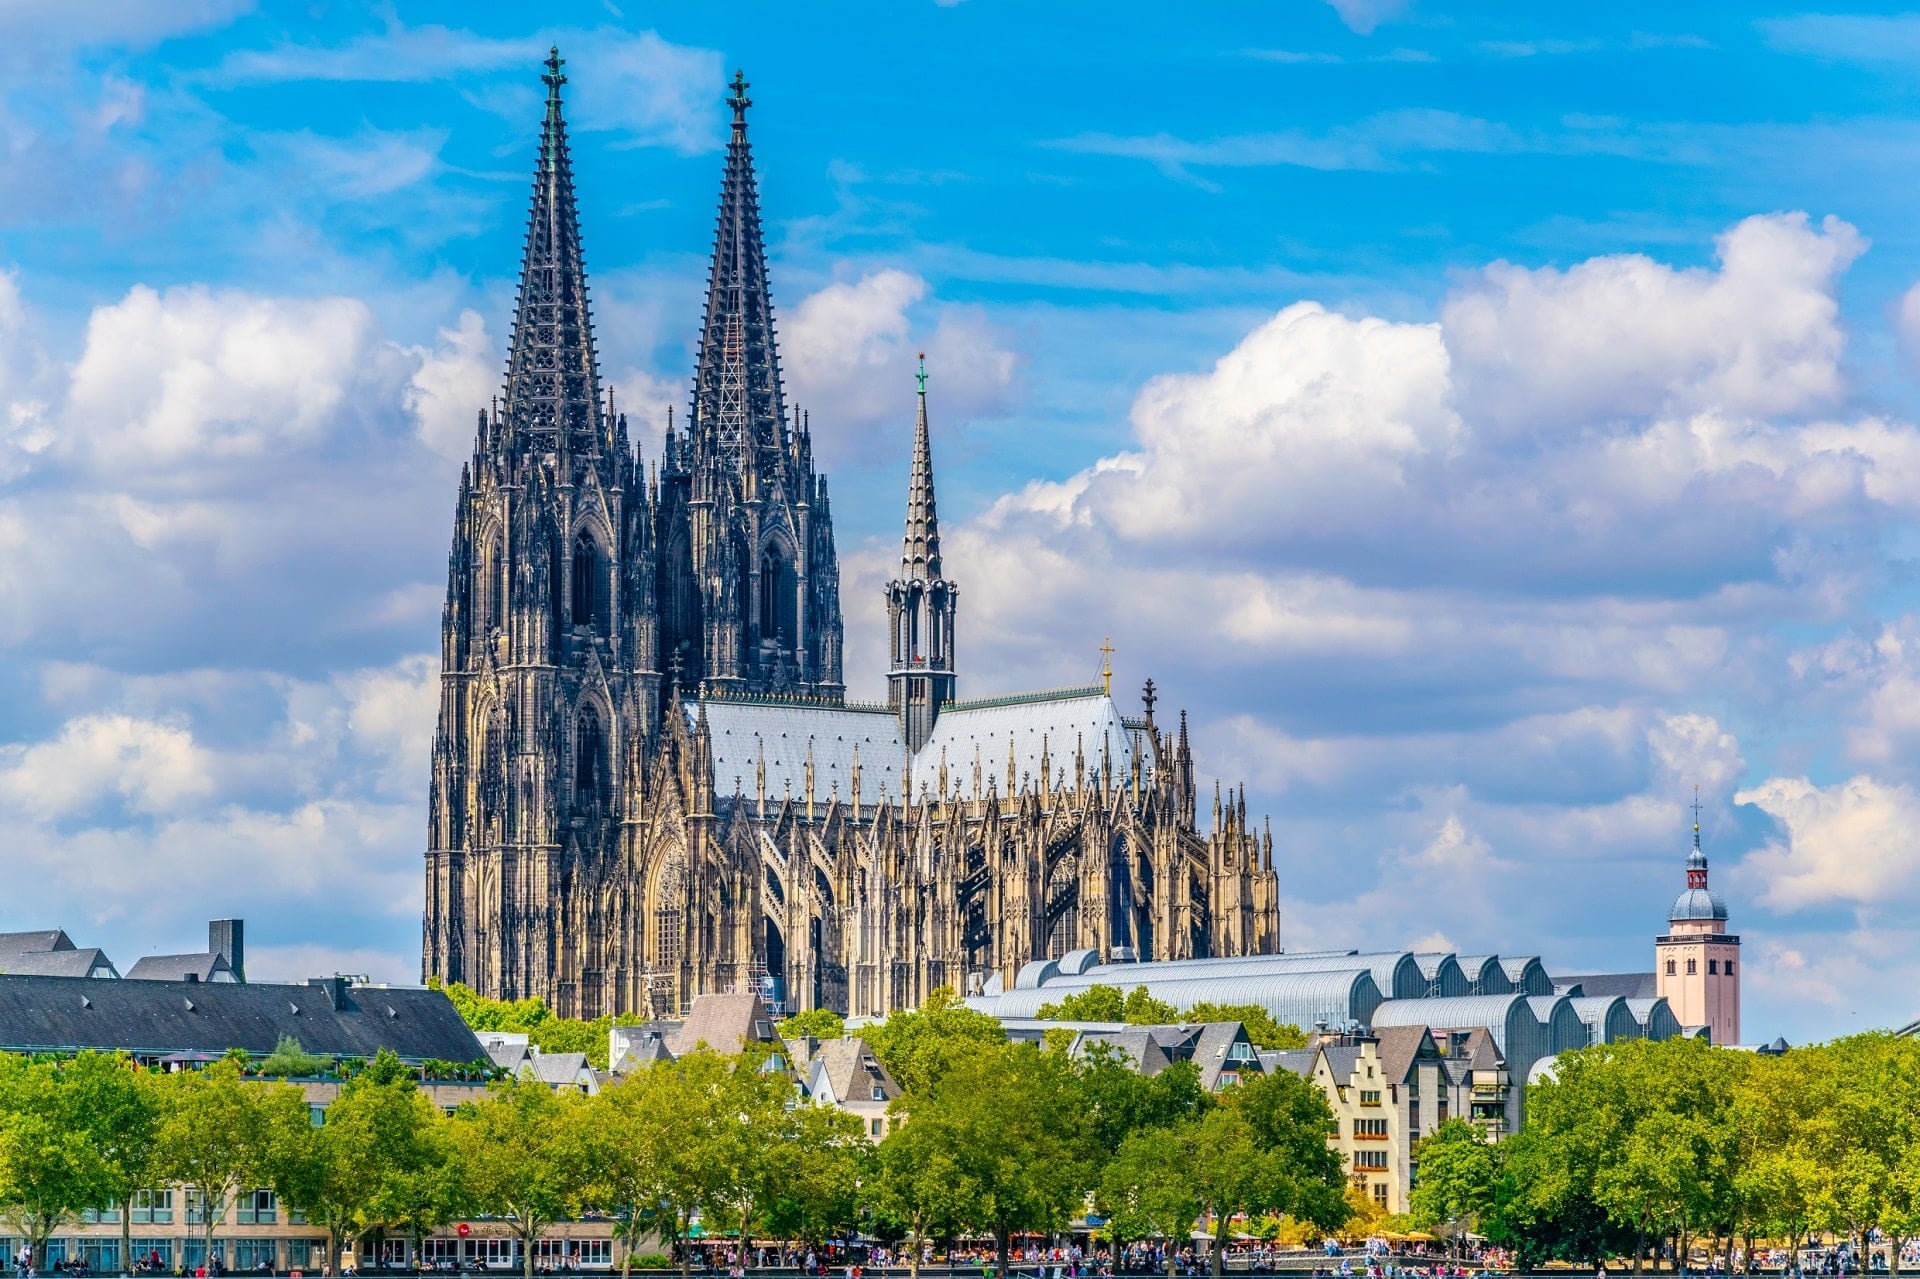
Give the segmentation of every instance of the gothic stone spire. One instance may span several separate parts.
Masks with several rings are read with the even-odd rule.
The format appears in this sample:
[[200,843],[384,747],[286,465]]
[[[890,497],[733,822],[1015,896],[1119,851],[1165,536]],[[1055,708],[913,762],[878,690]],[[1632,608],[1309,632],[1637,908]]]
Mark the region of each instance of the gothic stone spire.
[[736,470],[744,469],[750,453],[782,446],[787,431],[752,155],[746,132],[747,83],[737,71],[729,100],[733,114],[694,390],[692,431],[696,448],[721,455]]
[[932,471],[926,396],[924,356],[918,375],[917,420],[900,578],[887,585],[891,656],[889,670],[889,704],[900,717],[909,750],[917,751],[927,741],[942,706],[954,699],[956,684],[954,641],[958,589],[942,575]]
[[606,423],[599,389],[575,196],[560,91],[566,80],[556,46],[546,63],[547,98],[506,379],[505,398],[509,427],[518,444],[588,450],[601,445]]
[[927,410],[925,357],[923,353],[917,374],[918,401],[901,575],[904,580],[934,581],[942,578],[942,570]]

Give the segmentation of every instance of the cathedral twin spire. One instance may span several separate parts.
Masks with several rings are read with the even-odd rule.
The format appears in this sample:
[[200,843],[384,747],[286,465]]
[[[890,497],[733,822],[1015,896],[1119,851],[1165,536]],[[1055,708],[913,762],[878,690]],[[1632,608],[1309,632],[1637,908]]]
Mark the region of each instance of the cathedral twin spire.
[[556,47],[545,64],[546,105],[506,377],[505,408],[510,433],[519,446],[591,451],[610,447],[609,424],[601,404],[576,201],[560,89],[567,82]]
[[744,470],[758,452],[785,445],[787,426],[751,149],[746,130],[747,82],[736,72],[729,99],[732,118],[695,381],[692,432],[696,449],[719,455],[734,471]]

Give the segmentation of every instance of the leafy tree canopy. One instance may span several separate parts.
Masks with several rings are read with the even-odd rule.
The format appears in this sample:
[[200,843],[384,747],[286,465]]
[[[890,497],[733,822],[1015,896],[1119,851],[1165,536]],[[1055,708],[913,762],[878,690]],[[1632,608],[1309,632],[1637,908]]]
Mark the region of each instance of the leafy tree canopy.
[[1095,985],[1084,990],[1065,995],[1060,1001],[1041,1005],[1035,1016],[1043,1020],[1122,1022],[1135,1025],[1168,1024],[1179,1021],[1179,1012],[1173,1005],[1153,997],[1144,986],[1137,986],[1130,992],[1124,993],[1117,986]]
[[306,1053],[296,1037],[282,1034],[274,1051],[254,1066],[254,1073],[271,1078],[296,1078],[316,1076],[325,1073],[332,1061],[324,1056]]
[[1278,1022],[1265,1007],[1252,1004],[1224,1004],[1205,1001],[1195,1004],[1186,1011],[1185,1020],[1192,1022],[1210,1022],[1237,1021],[1242,1023],[1253,1045],[1260,1049],[1281,1050],[1304,1048],[1309,1043],[1305,1032],[1296,1024]]
[[1231,1021],[1242,1022],[1254,1046],[1274,1050],[1300,1048],[1307,1045],[1306,1034],[1296,1025],[1277,1022],[1265,1008],[1254,1004],[1230,1005],[1207,1001],[1197,1002],[1183,1012],[1170,1003],[1153,997],[1143,985],[1125,993],[1117,986],[1094,985],[1041,1006],[1034,1015],[1041,1020],[1116,1022],[1138,1025]]
[[798,1013],[783,1020],[778,1024],[778,1032],[783,1039],[797,1039],[810,1036],[823,1041],[842,1038],[846,1032],[846,1025],[843,1016],[828,1009],[817,1008]]
[[1447,1119],[1417,1145],[1415,1155],[1420,1173],[1409,1196],[1413,1217],[1421,1227],[1454,1226],[1456,1238],[1459,1229],[1477,1229],[1481,1217],[1493,1207],[1502,1166],[1501,1149],[1485,1140],[1477,1129],[1458,1116]]
[[864,1028],[862,1035],[906,1093],[927,1092],[960,1064],[1006,1044],[1006,1036],[998,1021],[990,1015],[967,1008],[950,987],[933,990],[919,1011],[896,1012],[884,1021]]
[[590,1020],[558,1017],[539,996],[510,1001],[485,997],[459,981],[442,985],[436,978],[430,984],[444,991],[468,1026],[475,1030],[527,1034],[529,1044],[545,1053],[582,1052],[596,1068],[605,1070],[609,1064],[608,1033],[612,1026],[640,1024],[634,1014],[606,1015]]

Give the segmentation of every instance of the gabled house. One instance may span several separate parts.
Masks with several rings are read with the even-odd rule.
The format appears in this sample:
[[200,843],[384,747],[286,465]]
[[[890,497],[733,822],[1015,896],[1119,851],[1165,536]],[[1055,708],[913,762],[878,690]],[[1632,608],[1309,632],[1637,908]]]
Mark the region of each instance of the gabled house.
[[900,1096],[901,1089],[864,1039],[855,1037],[821,1042],[808,1062],[802,1086],[807,1097],[816,1105],[836,1106],[858,1117],[868,1139],[878,1142],[897,1121],[887,1113],[892,1101]]
[[675,1059],[704,1046],[720,1054],[737,1054],[750,1045],[766,1045],[777,1049],[782,1045],[771,1013],[758,993],[701,995],[695,998],[684,1022],[664,1037],[665,1047]]
[[1259,1055],[1240,1021],[1134,1027],[1120,1024],[1085,1027],[1077,1033],[1068,1051],[1078,1059],[1101,1045],[1120,1053],[1141,1073],[1152,1077],[1176,1062],[1191,1061],[1198,1067],[1203,1088],[1216,1092],[1264,1072]]

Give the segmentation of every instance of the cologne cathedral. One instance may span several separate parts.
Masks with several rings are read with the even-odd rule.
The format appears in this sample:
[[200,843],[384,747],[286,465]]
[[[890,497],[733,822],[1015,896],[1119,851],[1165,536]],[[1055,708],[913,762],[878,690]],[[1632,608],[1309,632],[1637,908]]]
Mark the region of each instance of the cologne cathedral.
[[1269,953],[1278,950],[1279,917],[1271,838],[1249,826],[1244,795],[1212,793],[1210,825],[1200,828],[1187,726],[1157,723],[1150,680],[1137,717],[1114,701],[1109,668],[1095,686],[962,701],[957,590],[941,558],[925,373],[920,377],[900,574],[884,590],[890,657],[885,704],[846,701],[838,569],[827,480],[815,471],[808,423],[784,399],[747,123],[746,83],[736,75],[717,226],[689,412],[677,427],[669,414],[657,468],[644,468],[598,372],[556,51],[545,66],[546,102],[504,388],[478,419],[474,452],[459,481],[443,623],[443,676],[432,766],[423,973],[505,999],[541,995],[560,1014],[677,1016],[698,993],[757,990],[779,1007],[874,1015],[916,1006],[937,986],[985,994],[1012,984],[1022,966],[1077,950],[1140,960]]

